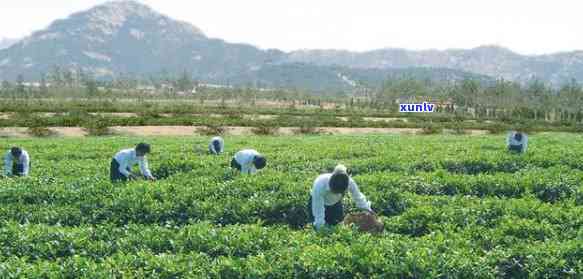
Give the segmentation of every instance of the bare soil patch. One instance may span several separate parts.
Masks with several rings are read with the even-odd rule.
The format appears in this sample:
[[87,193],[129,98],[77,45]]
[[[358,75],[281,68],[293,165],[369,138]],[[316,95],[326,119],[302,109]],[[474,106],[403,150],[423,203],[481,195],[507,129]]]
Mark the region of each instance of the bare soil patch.
[[87,134],[83,128],[75,127],[54,127],[56,128],[51,128],[49,129],[56,132],[58,136],[65,137],[83,137],[87,136]]

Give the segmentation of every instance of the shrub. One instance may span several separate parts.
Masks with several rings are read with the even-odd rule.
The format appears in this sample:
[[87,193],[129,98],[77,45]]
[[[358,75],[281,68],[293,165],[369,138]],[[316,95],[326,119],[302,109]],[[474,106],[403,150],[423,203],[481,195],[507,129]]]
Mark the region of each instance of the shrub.
[[357,115],[353,115],[349,117],[347,123],[345,124],[349,126],[347,127],[359,127],[368,126],[364,124],[368,124],[370,125],[372,123],[367,123],[362,116]]
[[422,127],[421,134],[426,135],[437,134],[441,134],[443,131],[443,127],[436,125],[426,125]]
[[221,125],[217,124],[212,124],[210,123],[203,126],[197,127],[196,129],[196,133],[200,135],[209,136],[217,136],[224,135],[226,132],[227,128]]
[[495,171],[495,167],[493,164],[479,160],[468,160],[464,161],[455,161],[457,162],[449,161],[445,161],[441,162],[442,167],[448,171],[452,173],[465,174],[469,174],[473,175],[481,173],[486,173]]
[[572,128],[572,132],[577,133],[583,133],[583,124],[579,124],[577,125]]
[[30,127],[27,129],[27,133],[32,136],[35,137],[48,137],[56,135],[56,132],[53,131],[46,127]]
[[105,119],[99,118],[95,119],[93,119],[86,122],[84,126],[84,130],[88,133],[89,136],[105,136],[110,135],[113,133],[109,127],[109,124]]
[[536,132],[535,126],[537,125],[530,122],[526,122],[528,123],[522,123],[518,125],[514,125],[513,128],[515,130],[523,131],[523,132],[531,134],[535,132]]
[[378,204],[379,208],[379,213],[385,216],[394,216],[399,215],[406,211],[406,209],[411,206],[411,202],[407,199],[399,192],[395,190],[390,190],[380,194],[379,199],[380,203]]
[[86,123],[92,119],[92,117],[88,112],[79,110],[75,110],[70,112],[64,117],[61,119],[63,126],[69,127],[73,127],[82,126]]
[[543,201],[553,203],[576,195],[576,188],[578,184],[574,181],[570,181],[563,178],[559,178],[552,181],[540,181],[536,183],[533,187],[533,191],[537,197]]
[[157,112],[147,110],[149,111],[140,112],[138,115],[139,117],[153,119],[158,119],[163,118],[163,116]]
[[18,111],[13,114],[12,114],[10,118],[13,119],[17,120],[28,119],[34,116],[34,114],[27,111]]
[[297,134],[305,134],[314,135],[319,134],[323,131],[318,127],[316,122],[309,121],[305,121],[296,129],[293,131]]
[[457,126],[453,128],[452,131],[454,135],[466,135],[470,134],[470,131],[467,130],[461,126]]
[[47,118],[46,117],[42,117],[38,115],[34,114],[22,114],[19,119],[24,122],[24,125],[29,128],[36,128],[45,127],[49,126],[49,122]]
[[269,125],[265,123],[258,123],[258,126],[252,128],[251,130],[253,134],[258,135],[275,135],[279,131],[279,127]]
[[489,125],[488,126],[484,128],[491,134],[500,134],[506,132],[508,129],[509,128],[505,125],[498,123]]
[[583,206],[583,188],[578,191],[577,192],[575,196],[575,202],[576,206]]
[[455,135],[465,135],[470,133],[470,132],[466,130],[464,124],[463,125],[463,120],[459,119],[459,117],[455,117],[451,126],[452,133]]
[[184,162],[170,162],[170,161],[162,164],[159,168],[152,170],[152,175],[158,179],[165,179],[171,176],[179,173],[183,173],[190,172],[194,170],[194,166],[191,164]]
[[411,171],[416,172],[416,171],[431,172],[435,170],[435,164],[429,161],[422,161],[417,163],[416,163],[411,167]]

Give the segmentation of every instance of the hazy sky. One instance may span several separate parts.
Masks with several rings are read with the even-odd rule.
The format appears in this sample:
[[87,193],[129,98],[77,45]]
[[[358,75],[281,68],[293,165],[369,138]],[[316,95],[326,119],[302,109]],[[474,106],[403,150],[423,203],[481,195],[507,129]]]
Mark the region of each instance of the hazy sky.
[[[404,0],[400,1],[378,0],[307,0],[279,1],[257,0],[210,0],[206,1],[162,0],[145,0],[139,1],[170,17],[190,22],[204,31],[208,36],[221,38],[231,42],[245,42],[264,48],[278,48],[283,50],[335,48],[361,51],[387,47],[398,47],[412,49],[470,48],[487,44],[501,45],[524,54],[536,54],[583,49],[583,31],[579,31],[583,23],[583,2],[575,0],[532,1],[520,0],[444,0],[438,1]],[[52,0],[48,1],[28,0],[3,0],[0,11],[0,37],[22,37],[36,30],[44,28],[53,20],[66,17],[73,12],[90,8],[94,5],[106,2],[102,0]]]

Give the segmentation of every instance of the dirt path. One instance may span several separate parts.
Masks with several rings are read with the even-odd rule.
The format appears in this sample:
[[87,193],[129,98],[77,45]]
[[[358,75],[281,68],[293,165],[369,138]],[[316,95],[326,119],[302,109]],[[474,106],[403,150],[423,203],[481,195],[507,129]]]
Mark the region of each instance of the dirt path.
[[[198,127],[188,126],[134,126],[132,127],[111,127],[113,134],[124,136],[193,136],[200,135],[197,131]],[[319,128],[321,134],[339,135],[378,134],[419,134],[422,129],[406,128],[352,128],[330,127]],[[87,132],[82,128],[72,127],[54,127],[49,129],[54,132],[56,137],[83,137],[87,136]],[[27,128],[12,127],[10,128],[0,128],[0,138],[28,138],[33,137],[28,133]],[[226,135],[240,136],[241,135],[253,135],[252,127],[227,127]],[[277,130],[277,135],[284,136],[297,135],[297,128],[293,127],[283,127]],[[484,135],[489,132],[482,130],[467,130],[469,135]],[[451,131],[446,130],[445,133],[451,133]]]

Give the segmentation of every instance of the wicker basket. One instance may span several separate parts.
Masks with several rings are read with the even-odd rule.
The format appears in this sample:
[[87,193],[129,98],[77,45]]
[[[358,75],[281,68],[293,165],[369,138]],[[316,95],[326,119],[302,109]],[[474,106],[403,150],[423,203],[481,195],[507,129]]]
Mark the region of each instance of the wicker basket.
[[349,226],[353,225],[357,227],[359,231],[363,232],[376,233],[382,233],[384,229],[383,223],[374,215],[368,212],[360,212],[348,214],[345,218],[343,222],[344,224]]

